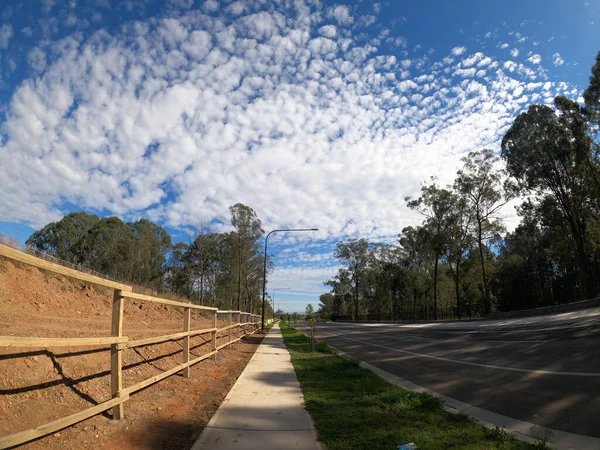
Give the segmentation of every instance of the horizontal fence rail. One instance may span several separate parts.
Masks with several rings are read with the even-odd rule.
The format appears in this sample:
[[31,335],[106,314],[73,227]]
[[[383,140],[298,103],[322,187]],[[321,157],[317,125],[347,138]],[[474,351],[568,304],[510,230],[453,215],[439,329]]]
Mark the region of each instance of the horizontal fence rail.
[[[13,260],[80,280],[114,289],[111,322],[111,336],[101,337],[58,338],[7,336],[0,336],[0,347],[9,348],[83,347],[88,346],[110,347],[111,374],[111,399],[76,413],[31,429],[5,436],[0,438],[0,449],[6,449],[50,434],[111,409],[113,419],[120,420],[124,418],[124,403],[136,392],[180,372],[186,378],[190,378],[190,367],[212,356],[215,360],[218,351],[239,341],[245,336],[252,334],[260,329],[261,315],[238,311],[223,311],[216,308],[175,301],[142,294],[133,293],[130,286],[71,269],[30,255],[4,245],[0,244],[0,255]],[[124,304],[128,299],[178,307],[183,310],[183,332],[132,340],[123,334],[123,318]],[[123,387],[123,351],[133,348],[162,343],[169,341],[182,341],[182,363],[167,371],[127,387]],[[211,351],[190,361],[190,341],[192,336],[210,335]],[[191,310],[207,312],[211,317],[212,327],[195,330],[191,328]],[[227,320],[227,326],[218,328],[218,316]],[[217,337],[228,339],[224,344],[217,345]],[[233,336],[232,331],[237,329],[237,337]]]

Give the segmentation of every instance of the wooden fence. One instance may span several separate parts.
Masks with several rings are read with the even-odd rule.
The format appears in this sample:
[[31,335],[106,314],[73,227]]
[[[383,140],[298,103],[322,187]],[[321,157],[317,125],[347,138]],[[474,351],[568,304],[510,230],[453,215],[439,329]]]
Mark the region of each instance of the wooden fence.
[[[37,427],[0,438],[0,449],[12,447],[55,432],[111,409],[113,419],[119,420],[124,418],[124,404],[132,394],[179,372],[186,378],[190,378],[190,367],[206,359],[216,356],[218,351],[238,341],[244,336],[260,330],[261,316],[239,311],[222,311],[215,308],[180,302],[142,294],[133,293],[130,286],[78,271],[47,261],[0,244],[0,255],[13,260],[80,280],[114,289],[111,323],[111,337],[55,338],[0,336],[0,347],[9,348],[29,348],[104,346],[110,346],[111,378],[111,399],[87,409]],[[183,308],[183,331],[178,333],[133,340],[123,334],[123,318],[124,304],[127,299],[150,302]],[[127,387],[123,387],[123,363],[122,358],[124,350],[141,346],[182,340],[182,363],[167,371]],[[209,333],[212,337],[212,347],[211,351],[190,361],[190,337]],[[212,327],[195,330],[191,329],[191,310],[199,310],[207,312],[212,316]],[[218,329],[217,322],[218,315],[225,316],[229,322],[227,326]],[[227,341],[221,345],[217,345],[217,335],[227,331]],[[232,337],[233,329],[238,329],[237,338]]]

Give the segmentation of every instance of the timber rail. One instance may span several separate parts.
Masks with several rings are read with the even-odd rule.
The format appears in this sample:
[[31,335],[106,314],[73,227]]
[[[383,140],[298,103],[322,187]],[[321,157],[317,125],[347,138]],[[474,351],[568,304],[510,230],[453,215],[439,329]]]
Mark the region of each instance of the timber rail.
[[[75,279],[114,289],[111,322],[111,336],[99,337],[57,338],[6,336],[0,336],[0,348],[26,348],[30,349],[54,347],[110,346],[111,378],[111,399],[86,409],[31,429],[0,437],[0,449],[6,449],[48,435],[111,409],[113,420],[120,420],[124,418],[124,404],[132,394],[179,372],[186,378],[190,378],[190,367],[210,357],[216,358],[218,351],[242,339],[246,335],[252,334],[260,329],[261,316],[241,311],[223,311],[216,308],[175,301],[153,296],[135,293],[131,286],[62,266],[0,244],[0,256]],[[124,303],[129,299],[179,307],[183,309],[183,331],[178,333],[133,340],[123,334],[123,321]],[[123,387],[123,351],[140,346],[182,340],[182,363],[167,371],[127,387]],[[208,334],[212,336],[212,351],[190,360],[190,337]],[[191,313],[193,309],[212,315],[212,327],[195,330],[191,328]],[[218,316],[227,319],[228,326],[218,328]],[[218,334],[224,337],[223,332],[228,339],[223,345],[217,345]],[[232,334],[235,329],[237,337]]]

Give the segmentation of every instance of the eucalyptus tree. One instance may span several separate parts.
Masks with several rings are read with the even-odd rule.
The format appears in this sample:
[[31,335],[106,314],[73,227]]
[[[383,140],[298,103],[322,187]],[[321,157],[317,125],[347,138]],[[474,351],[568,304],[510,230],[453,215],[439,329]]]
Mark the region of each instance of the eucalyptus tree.
[[438,298],[438,270],[440,259],[445,255],[448,250],[449,242],[449,233],[456,220],[455,214],[456,212],[455,204],[457,200],[455,195],[450,190],[438,187],[433,176],[431,185],[423,185],[421,189],[421,196],[415,200],[410,197],[405,197],[408,207],[417,211],[425,217],[423,225],[429,229],[431,234],[429,241],[432,250],[434,267],[433,284],[433,319],[437,320]]
[[417,305],[424,299],[426,301],[427,294],[431,287],[429,282],[431,262],[431,234],[429,228],[421,225],[416,227],[410,226],[404,228],[398,240],[400,257],[407,269],[407,275],[408,283],[412,291],[412,318],[416,320],[417,314]]
[[164,275],[166,271],[167,255],[172,246],[171,237],[167,231],[162,227],[146,219],[141,219],[135,222],[127,224],[133,232],[135,241],[131,258],[132,273],[131,274],[131,281],[135,283],[150,285],[157,290],[162,290],[164,283]]
[[352,280],[349,271],[345,268],[340,268],[335,276],[331,279],[324,282],[325,285],[330,287],[334,298],[332,307],[333,311],[332,312],[334,316],[338,316],[341,314],[346,314],[349,306],[351,306],[352,292]]
[[87,234],[100,220],[98,216],[82,212],[74,212],[67,215],[57,222],[49,223],[40,230],[34,232],[30,238],[26,241],[26,245],[31,249],[43,252],[71,263],[81,263],[82,257],[80,247],[83,239]]
[[351,239],[346,242],[338,242],[334,255],[346,268],[352,282],[354,315],[356,320],[359,315],[360,294],[359,296],[361,281],[364,277],[369,258],[369,243],[363,238],[359,239]]
[[251,282],[249,280],[256,259],[260,257],[260,250],[258,241],[264,233],[261,227],[261,222],[252,208],[241,203],[237,203],[229,208],[231,219],[231,223],[234,228],[234,243],[233,250],[236,262],[237,288],[236,296],[238,311],[241,307],[242,295],[246,296],[247,301],[251,301],[249,291]]
[[503,206],[507,203],[509,196],[503,187],[503,171],[498,168],[499,158],[492,150],[484,149],[484,150],[472,152],[462,159],[463,168],[458,171],[455,183],[455,188],[459,194],[465,198],[473,216],[471,224],[479,254],[485,303],[485,313],[489,314],[491,310],[491,290],[489,280],[489,271],[486,267],[485,258],[487,251],[486,245],[491,242],[499,240],[504,228],[500,212]]
[[598,234],[598,193],[599,167],[596,151],[597,147],[593,141],[587,117],[580,104],[559,95],[554,101],[554,108],[544,105],[532,105],[518,116],[502,140],[502,156],[505,160],[508,172],[521,190],[534,197],[538,206],[538,212],[542,217],[542,224],[552,222],[557,217],[562,230],[571,242],[577,256],[578,265],[583,276],[585,295],[591,299],[598,291],[598,261],[594,251],[600,242]]
[[600,52],[597,53],[595,63],[591,69],[592,73],[589,79],[589,85],[584,91],[583,96],[585,103],[585,108],[584,112],[587,116],[591,123],[600,128]]
[[473,235],[471,232],[473,219],[473,210],[469,207],[469,203],[465,195],[456,195],[453,207],[454,208],[453,215],[454,221],[448,231],[448,249],[447,262],[453,275],[455,290],[456,311],[458,319],[461,319],[461,309],[462,311],[461,298],[460,280],[461,270],[461,264],[474,242]]

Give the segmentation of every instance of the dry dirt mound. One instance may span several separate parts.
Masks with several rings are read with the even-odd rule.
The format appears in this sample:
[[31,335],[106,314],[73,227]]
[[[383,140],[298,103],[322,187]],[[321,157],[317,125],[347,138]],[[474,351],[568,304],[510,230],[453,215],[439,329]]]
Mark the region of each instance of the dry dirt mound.
[[[135,395],[125,405],[126,421],[110,424],[108,414],[94,418],[56,434],[25,445],[24,448],[188,448],[193,441],[193,437],[212,414],[257,347],[257,338],[250,338],[250,342],[236,345],[234,350],[220,351],[217,362],[207,360],[193,367],[191,380],[174,376]],[[87,408],[110,398],[110,353],[108,348],[0,349],[0,437],[40,425]],[[0,260],[0,335],[58,337],[110,336],[112,301],[112,291],[91,286],[27,266],[16,266],[5,260]],[[135,339],[183,331],[183,315],[175,308],[127,299],[124,310],[124,335]],[[181,342],[167,342],[123,351],[124,388],[172,368],[181,362]],[[192,338],[192,359],[210,351],[209,334]],[[213,325],[209,318],[194,313],[191,328],[208,328]],[[224,337],[219,339],[219,344],[226,342]],[[226,323],[220,320],[219,328]]]

